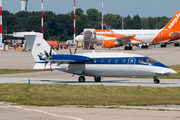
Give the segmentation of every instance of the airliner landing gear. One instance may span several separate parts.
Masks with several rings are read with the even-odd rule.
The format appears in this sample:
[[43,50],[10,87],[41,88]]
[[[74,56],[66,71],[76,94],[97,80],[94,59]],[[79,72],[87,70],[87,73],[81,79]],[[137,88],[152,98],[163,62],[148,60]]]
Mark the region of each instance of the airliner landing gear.
[[146,44],[144,45],[143,46],[142,44],[141,49],[148,49],[150,47]]
[[78,82],[85,82],[85,77],[84,76],[80,76],[78,80],[80,81]]
[[161,47],[162,48],[167,46],[167,44],[165,43],[160,45]]
[[154,75],[154,82],[155,84],[159,84],[160,82],[159,78],[158,80],[156,75],[155,77]]
[[125,50],[132,50],[132,46],[130,44],[129,46],[125,46],[124,49]]
[[175,47],[178,47],[179,45],[178,41],[177,43],[174,44]]
[[94,77],[95,82],[100,82],[101,81],[101,77]]

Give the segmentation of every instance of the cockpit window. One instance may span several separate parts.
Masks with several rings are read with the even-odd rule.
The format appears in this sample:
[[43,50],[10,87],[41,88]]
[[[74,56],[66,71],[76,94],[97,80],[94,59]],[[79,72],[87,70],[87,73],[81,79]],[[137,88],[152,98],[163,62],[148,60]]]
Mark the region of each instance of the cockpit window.
[[148,64],[154,64],[159,63],[155,60],[150,58],[141,58],[140,60],[139,58],[139,63]]
[[83,35],[83,33],[79,34],[82,35]]

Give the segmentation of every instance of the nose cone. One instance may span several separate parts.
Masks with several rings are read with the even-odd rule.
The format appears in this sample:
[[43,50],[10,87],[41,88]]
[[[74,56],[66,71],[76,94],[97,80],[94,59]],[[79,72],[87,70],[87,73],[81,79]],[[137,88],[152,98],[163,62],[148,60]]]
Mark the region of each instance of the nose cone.
[[75,37],[75,40],[79,42],[82,41],[83,41],[81,36],[79,35]]
[[177,74],[177,72],[172,69],[170,69],[169,75]]

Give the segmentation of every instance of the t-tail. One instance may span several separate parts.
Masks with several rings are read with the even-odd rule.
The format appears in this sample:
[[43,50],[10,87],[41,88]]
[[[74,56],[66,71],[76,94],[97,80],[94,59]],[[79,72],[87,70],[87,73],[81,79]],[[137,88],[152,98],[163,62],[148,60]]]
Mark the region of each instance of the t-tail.
[[43,38],[43,34],[42,33],[32,32],[15,32],[14,34],[13,32],[13,37],[24,37],[32,54],[35,61],[35,64],[34,69],[50,69],[50,64],[47,60],[51,53],[53,55],[57,54],[53,51],[55,50],[50,51],[51,49],[51,48],[48,44]]
[[174,16],[167,24],[164,28],[164,30],[169,30],[180,31],[180,9]]

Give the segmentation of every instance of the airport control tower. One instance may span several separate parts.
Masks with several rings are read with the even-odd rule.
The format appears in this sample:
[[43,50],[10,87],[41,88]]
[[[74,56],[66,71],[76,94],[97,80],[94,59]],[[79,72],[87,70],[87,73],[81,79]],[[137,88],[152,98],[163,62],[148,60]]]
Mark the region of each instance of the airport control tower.
[[27,12],[27,6],[28,0],[20,0],[21,2],[21,11],[23,11]]

